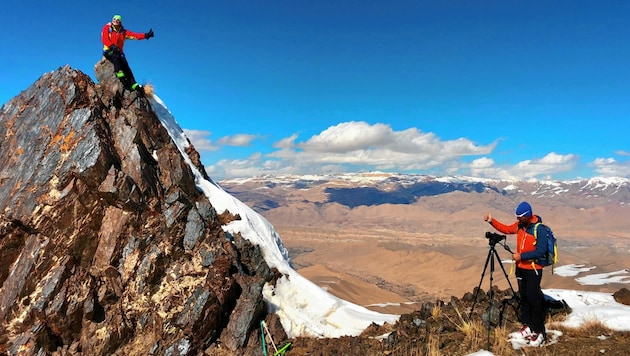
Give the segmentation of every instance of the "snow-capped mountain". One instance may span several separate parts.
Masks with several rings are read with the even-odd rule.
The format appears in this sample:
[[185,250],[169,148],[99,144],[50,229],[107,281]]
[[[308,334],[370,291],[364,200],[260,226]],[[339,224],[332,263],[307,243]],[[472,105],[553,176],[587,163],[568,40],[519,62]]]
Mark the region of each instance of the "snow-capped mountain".
[[484,212],[491,211],[506,219],[511,218],[515,208],[520,201],[528,201],[534,208],[535,214],[539,214],[563,235],[575,239],[588,239],[601,235],[628,238],[627,219],[630,213],[630,180],[625,178],[596,178],[567,181],[515,181],[495,180],[456,176],[444,177],[373,172],[330,175],[312,175],[306,176],[286,175],[226,180],[219,182],[222,187],[271,221],[275,226],[343,228],[373,228],[412,232],[423,231],[454,236],[468,236],[481,233],[485,226],[479,223]]
[[328,196],[328,202],[336,202],[351,207],[363,205],[370,206],[384,204],[411,204],[423,197],[437,196],[454,192],[475,193],[493,192],[514,199],[532,199],[544,201],[548,204],[568,204],[583,208],[608,204],[623,206],[630,203],[630,179],[618,177],[609,178],[599,177],[587,179],[564,181],[508,181],[459,176],[448,176],[442,177],[419,175],[374,172],[370,173],[350,173],[334,175],[283,175],[224,180],[220,182],[226,188],[243,196],[261,194],[261,189],[301,190],[305,191],[323,188]]

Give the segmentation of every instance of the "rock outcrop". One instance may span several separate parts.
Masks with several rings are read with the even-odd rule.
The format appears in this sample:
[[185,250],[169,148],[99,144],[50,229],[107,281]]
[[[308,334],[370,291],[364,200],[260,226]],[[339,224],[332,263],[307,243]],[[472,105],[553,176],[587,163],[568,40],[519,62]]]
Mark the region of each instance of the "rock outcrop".
[[622,288],[615,293],[614,292],[613,297],[618,303],[626,305],[630,305],[630,291],[626,288]]
[[[249,344],[259,342],[260,337],[250,337],[266,314],[261,289],[273,276],[259,249],[240,237],[225,234],[220,226],[237,217],[227,212],[220,217],[207,198],[197,190],[193,174],[167,132],[151,109],[149,101],[138,93],[125,91],[115,78],[110,64],[102,60],[94,69],[101,84],[96,84],[85,74],[67,66],[46,74],[0,109],[0,354],[48,354],[56,351],[65,354],[173,355],[200,354],[212,347],[244,354]],[[197,153],[192,149],[190,155],[203,173]]]

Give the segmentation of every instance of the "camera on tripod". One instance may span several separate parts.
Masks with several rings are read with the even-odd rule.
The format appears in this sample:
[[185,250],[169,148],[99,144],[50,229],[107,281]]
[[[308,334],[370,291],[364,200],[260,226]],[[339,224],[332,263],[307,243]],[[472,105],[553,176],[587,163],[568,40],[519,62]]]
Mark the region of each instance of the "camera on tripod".
[[500,242],[501,241],[506,239],[506,235],[502,235],[497,233],[490,232],[486,232],[485,236],[489,241],[489,245],[494,245]]
[[[490,272],[490,285],[488,292],[489,305],[485,313],[481,315],[482,319],[487,322],[488,334],[488,350],[490,347],[490,330],[492,326],[505,326],[506,318],[506,313],[511,306],[514,311],[514,315],[519,315],[518,306],[518,297],[514,290],[512,284],[495,247],[496,244],[504,241],[501,245],[507,251],[513,254],[510,248],[507,244],[506,235],[490,232],[486,232],[485,237],[489,242],[489,250],[479,284],[475,290],[472,304],[470,309],[469,320],[472,320],[473,313],[477,302],[477,298],[481,290],[481,286],[486,272],[489,266]],[[493,282],[494,278],[493,275],[495,268],[495,264],[498,264],[509,286],[511,292],[512,298],[508,299],[503,299],[500,306],[495,306],[494,289]]]

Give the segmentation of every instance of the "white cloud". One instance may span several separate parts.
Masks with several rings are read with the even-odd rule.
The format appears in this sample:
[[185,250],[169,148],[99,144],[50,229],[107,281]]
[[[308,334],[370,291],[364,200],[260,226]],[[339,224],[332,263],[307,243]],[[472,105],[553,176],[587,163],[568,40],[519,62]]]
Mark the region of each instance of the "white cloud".
[[282,174],[299,173],[300,171],[280,160],[265,160],[263,156],[260,152],[256,152],[245,159],[236,159],[232,160],[222,159],[211,165],[204,167],[209,174],[220,179],[226,177],[248,177],[259,176],[269,174]]
[[474,176],[503,179],[527,179],[544,177],[559,173],[566,172],[573,170],[579,161],[579,156],[571,154],[563,155],[552,152],[542,158],[522,161],[514,165],[505,165],[495,166],[493,159],[485,157],[475,160],[469,165],[470,173]]
[[183,129],[184,133],[195,147],[199,151],[216,151],[222,146],[230,146],[243,147],[248,146],[259,136],[247,134],[239,134],[221,137],[215,144],[208,138],[213,134],[209,131],[203,130],[195,130]]
[[238,134],[222,137],[214,143],[208,138],[213,134],[209,131],[203,130],[197,130],[183,129],[184,133],[198,151],[216,151],[222,146],[229,146],[242,147],[249,146],[253,140],[254,140],[259,136],[250,134]]
[[494,164],[494,160],[490,158],[484,157],[472,161],[470,165],[471,169],[481,169],[479,170],[491,168]]
[[262,154],[258,153],[242,160],[221,160],[211,165],[205,167],[208,174],[219,180],[232,177],[250,177],[266,175],[285,174],[325,174],[342,173],[348,171],[341,165],[316,165],[302,164],[284,160],[269,159],[264,160]]
[[395,132],[388,124],[377,124],[371,125],[365,122],[345,122],[329,128],[303,142],[296,142],[297,138],[296,134],[279,141],[273,146],[280,149],[267,155],[268,157],[288,161],[293,166],[333,165],[350,165],[367,169],[387,170],[394,169],[399,171],[422,170],[430,169],[443,165],[449,165],[451,161],[459,159],[464,156],[488,154],[495,148],[496,142],[486,146],[478,145],[466,138],[444,141],[432,133],[425,133],[415,128]]
[[519,175],[523,177],[529,177],[531,178],[542,175],[547,175],[555,173],[565,172],[574,169],[579,159],[576,155],[571,154],[565,155],[556,154],[555,152],[551,152],[544,157],[540,159],[526,160],[518,163],[514,168]]
[[257,138],[257,135],[245,134],[238,134],[234,135],[221,137],[216,143],[222,146],[238,146],[240,147],[249,146],[253,140]]
[[597,158],[589,165],[595,167],[595,171],[599,174],[603,176],[614,177],[623,177],[630,178],[630,160],[622,162],[617,161],[613,158]]
[[[388,124],[377,124],[371,125],[365,122],[356,122],[352,121],[338,124],[327,129],[304,142],[296,145],[306,152],[318,152],[330,154],[340,154],[340,156],[355,156],[355,152],[362,153],[367,160],[373,157],[385,157],[390,160],[390,154],[403,155],[427,155],[445,157],[486,154],[492,151],[497,143],[486,146],[479,146],[465,138],[447,141],[443,141],[433,133],[426,133],[415,128],[411,128],[401,131],[394,131]],[[407,160],[403,156],[401,160]]]
[[295,145],[295,140],[296,140],[298,136],[297,134],[294,134],[277,142],[273,144],[273,147],[282,149],[294,147]]
[[298,145],[306,151],[334,153],[345,153],[368,148],[386,146],[394,141],[394,134],[392,130],[388,125],[380,124],[370,125],[364,122],[345,122],[328,128],[319,134],[312,137],[307,141]]
[[211,136],[211,132],[204,130],[195,130],[183,129],[186,136],[192,143],[196,150],[201,151],[215,151],[219,149],[219,147],[213,144],[211,140],[207,137]]
[[[552,152],[541,158],[524,160],[514,164],[498,164],[487,155],[491,154],[498,144],[498,139],[487,145],[480,145],[467,138],[444,140],[432,133],[413,128],[397,131],[387,124],[369,124],[365,122],[350,121],[333,126],[301,142],[296,133],[273,143],[275,151],[263,154],[258,153],[244,159],[232,160],[221,160],[205,168],[216,178],[255,176],[270,174],[293,174],[338,173],[350,171],[366,171],[375,170],[444,175],[467,174],[480,177],[521,180],[546,178],[575,169],[579,160],[578,155]],[[242,134],[223,137],[214,144],[206,138],[210,132],[185,130],[198,150],[211,149],[216,150],[220,146],[248,146],[258,135]],[[630,176],[630,165],[620,164],[613,159],[598,159],[593,164],[602,175]],[[464,159],[471,156],[483,156],[470,162]]]
[[207,173],[218,178],[229,177],[246,177],[259,176],[265,174],[269,174],[274,171],[273,162],[270,162],[273,164],[266,163],[260,159],[263,157],[260,153],[256,153],[245,159],[231,160],[221,159],[214,164],[205,167]]

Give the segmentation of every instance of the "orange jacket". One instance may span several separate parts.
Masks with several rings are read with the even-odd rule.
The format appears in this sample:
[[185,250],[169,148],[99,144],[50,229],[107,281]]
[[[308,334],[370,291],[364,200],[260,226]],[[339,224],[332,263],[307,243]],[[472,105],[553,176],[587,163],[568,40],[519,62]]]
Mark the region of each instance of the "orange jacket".
[[144,33],[139,33],[126,30],[121,24],[118,29],[110,23],[105,24],[102,30],[101,35],[103,46],[103,50],[106,51],[113,45],[114,45],[123,53],[124,40],[129,39],[141,40],[146,38]]
[[[490,223],[495,229],[504,234],[517,234],[517,253],[524,254],[536,251],[536,239],[533,233],[533,229],[536,223],[542,220],[535,214],[529,225],[525,227],[519,225],[518,221],[510,225],[506,225],[493,218]],[[544,267],[536,263],[532,264],[533,260],[524,260],[522,259],[517,262],[517,267],[531,270],[536,269],[540,270]]]

